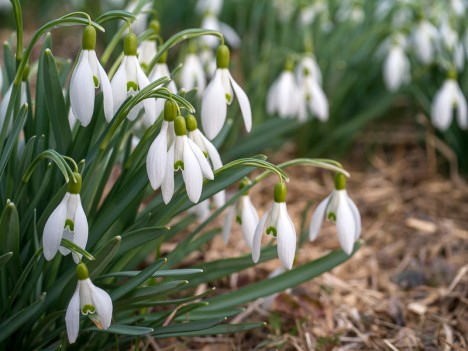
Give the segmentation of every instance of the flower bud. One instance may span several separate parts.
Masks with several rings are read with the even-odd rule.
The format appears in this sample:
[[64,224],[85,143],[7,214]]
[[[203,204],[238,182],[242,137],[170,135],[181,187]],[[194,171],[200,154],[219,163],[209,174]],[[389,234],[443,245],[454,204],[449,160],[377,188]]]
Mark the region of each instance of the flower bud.
[[124,40],[124,54],[127,56],[136,56],[137,54],[138,41],[136,35],[131,32],[126,35],[126,36]]
[[280,182],[275,185],[274,194],[274,201],[277,203],[281,203],[285,202],[286,198],[287,190],[286,184],[284,182]]
[[191,114],[188,114],[186,118],[186,123],[188,131],[191,132],[197,129],[197,121],[195,117]]
[[81,189],[82,179],[81,175],[79,173],[75,172],[74,175],[76,179],[76,184],[71,178],[68,184],[68,192],[71,194],[79,194]]
[[89,278],[89,273],[87,267],[84,263],[82,263],[82,262],[78,264],[76,268],[76,274],[79,280],[85,280]]
[[223,69],[225,69],[229,67],[230,53],[229,48],[225,45],[220,45],[217,51],[216,58],[217,67]]
[[164,108],[164,120],[168,122],[172,122],[176,119],[177,113],[177,106],[175,102],[171,100],[166,100]]
[[86,26],[83,32],[82,41],[82,46],[83,50],[95,50],[96,44],[96,31],[94,27],[90,25],[89,25],[87,26]]
[[174,124],[174,128],[176,136],[182,136],[186,135],[186,124],[185,119],[181,116],[179,116],[175,119]]
[[294,63],[292,59],[290,58],[288,58],[285,63],[284,70],[289,71],[293,71],[294,67]]
[[346,189],[346,176],[342,173],[337,173],[336,172],[334,181],[335,185],[335,189],[338,190],[342,190]]

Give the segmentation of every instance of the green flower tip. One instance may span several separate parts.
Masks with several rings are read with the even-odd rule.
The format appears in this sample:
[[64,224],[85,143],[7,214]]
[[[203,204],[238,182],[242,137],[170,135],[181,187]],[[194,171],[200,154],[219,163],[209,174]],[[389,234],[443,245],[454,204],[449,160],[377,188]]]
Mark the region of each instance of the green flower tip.
[[456,80],[457,78],[457,73],[455,69],[450,69],[447,74],[447,78],[449,79]]
[[293,62],[292,58],[288,58],[285,63],[284,69],[287,71],[293,71],[294,67],[294,60]]
[[95,50],[96,44],[96,31],[94,27],[90,25],[89,25],[87,26],[86,26],[83,32],[82,41],[82,46],[83,50]]
[[342,173],[337,173],[336,172],[334,181],[335,183],[335,189],[338,190],[342,190],[346,189],[346,184],[347,180],[345,175]]
[[230,56],[230,52],[228,47],[225,45],[220,45],[217,51],[216,58],[217,68],[225,69],[229,67]]
[[79,280],[84,280],[89,278],[89,273],[87,267],[84,263],[82,263],[82,262],[78,264],[76,268],[76,274]]
[[197,128],[197,121],[195,117],[191,114],[188,114],[186,118],[186,122],[187,128],[189,132],[195,131]]
[[182,136],[186,135],[186,124],[185,119],[181,116],[179,116],[175,119],[174,124],[174,128],[176,136]]
[[285,202],[286,198],[287,190],[286,184],[284,182],[280,182],[275,185],[274,194],[274,201],[277,203],[281,203]]
[[177,115],[177,106],[175,102],[171,100],[166,100],[164,108],[164,120],[168,122],[173,122],[175,119]]
[[30,69],[30,68],[29,64],[26,64],[23,71],[22,76],[22,81],[27,81],[29,75]]
[[168,54],[166,50],[160,57],[158,63],[165,63],[167,62],[167,58]]
[[76,179],[76,184],[73,180],[73,178],[70,178],[70,180],[68,184],[68,192],[71,194],[79,194],[81,189],[82,182],[82,178],[80,174],[76,172],[75,171],[74,175]]
[[128,33],[124,39],[124,54],[127,56],[135,56],[137,55],[137,51],[138,41],[136,36],[134,33],[130,32],[131,33]]
[[156,34],[159,34],[160,32],[160,22],[158,20],[152,19],[149,26],[152,31]]

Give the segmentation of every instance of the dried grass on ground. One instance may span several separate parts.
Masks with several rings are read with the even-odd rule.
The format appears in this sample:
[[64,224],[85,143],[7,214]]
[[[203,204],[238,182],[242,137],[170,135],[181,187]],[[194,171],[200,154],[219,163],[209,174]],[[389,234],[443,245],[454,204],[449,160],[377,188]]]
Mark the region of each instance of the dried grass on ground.
[[[234,322],[261,320],[269,322],[265,328],[235,336],[206,337],[192,339],[160,340],[151,347],[164,350],[366,350],[466,350],[468,329],[467,307],[468,299],[467,259],[468,227],[468,190],[454,174],[457,184],[434,172],[436,168],[440,169],[448,162],[430,147],[437,144],[435,139],[429,140],[425,149],[414,142],[419,137],[410,130],[376,146],[369,137],[376,133],[363,136],[367,146],[360,142],[345,166],[353,172],[349,184],[349,192],[360,208],[363,220],[363,238],[366,242],[353,258],[341,266],[289,292],[278,295],[267,310],[261,300],[253,303]],[[305,208],[311,199],[318,201],[327,195],[332,186],[329,174],[308,168],[296,168],[288,171],[291,177],[288,196],[290,214],[299,222]],[[306,244],[300,251],[297,264],[315,259],[339,247],[334,226],[330,224],[324,227],[316,242]],[[203,257],[197,256],[193,260],[229,257],[248,251],[235,225],[231,241],[226,247],[219,236],[212,242]],[[254,280],[264,279],[280,265],[274,260],[215,284],[222,290],[235,289]],[[271,178],[251,193],[256,206],[263,211],[271,200],[271,189],[276,179]],[[360,150],[369,150],[369,142],[374,145],[367,159]],[[286,155],[277,154],[274,161],[282,161]]]

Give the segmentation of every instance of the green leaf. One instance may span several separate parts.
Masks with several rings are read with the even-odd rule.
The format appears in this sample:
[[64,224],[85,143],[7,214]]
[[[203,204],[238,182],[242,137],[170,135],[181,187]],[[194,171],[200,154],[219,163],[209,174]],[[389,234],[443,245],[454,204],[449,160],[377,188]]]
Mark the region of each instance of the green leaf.
[[119,301],[115,304],[117,308],[120,307],[125,308],[133,303],[146,300],[150,300],[152,301],[156,298],[181,290],[181,288],[188,284],[188,281],[184,280],[176,280],[178,281],[173,281],[162,283],[156,285],[135,289],[129,297]]
[[100,15],[97,19],[96,17],[95,22],[102,25],[103,24],[109,21],[123,19],[123,20],[128,19],[135,19],[136,17],[135,15],[127,11],[121,10],[112,10]]
[[139,229],[122,234],[122,242],[121,247],[119,251],[119,256],[143,245],[147,244],[152,241],[155,240],[168,233],[170,229],[167,227],[150,227],[146,228]]
[[128,280],[125,284],[114,290],[110,294],[113,301],[115,301],[121,298],[142,284],[153,275],[155,271],[156,271],[166,263],[166,259],[158,259],[134,277]]
[[[253,301],[259,298],[271,295],[275,293],[280,292],[310,280],[319,275],[330,270],[351,258],[352,255],[348,255],[341,250],[337,250],[329,254],[318,259],[302,265],[272,278],[266,279],[256,283],[251,284],[234,291],[208,299],[206,300],[211,304],[202,310],[215,310],[223,308],[229,308]],[[362,243],[358,241],[355,245],[353,254],[359,249]]]
[[13,258],[8,265],[9,268],[12,275],[17,277],[19,275],[20,267],[20,260],[19,253],[20,255],[19,244],[19,219],[17,210],[15,204],[9,201],[8,201],[6,205],[0,218],[0,253],[6,253],[10,252],[13,254]]
[[[242,324],[222,324],[218,325],[208,328],[200,330],[179,332],[164,332],[155,335],[156,338],[177,337],[187,336],[188,337],[199,336],[203,336],[223,334],[237,333],[250,330],[264,327],[267,323],[244,323]],[[156,329],[154,333],[157,333]]]
[[95,259],[93,255],[92,255],[84,249],[80,247],[73,242],[69,240],[62,238],[61,242],[61,246],[63,246],[76,254],[80,254],[87,258],[87,259],[91,261],[95,261]]
[[45,97],[51,125],[57,147],[57,151],[61,153],[66,153],[72,140],[72,136],[68,119],[68,113],[65,103],[55,60],[50,50],[46,49],[43,63],[44,75],[44,81]]
[[107,266],[111,261],[118,250],[120,246],[121,240],[121,236],[116,236],[108,241],[102,248],[98,250],[96,254],[94,255],[96,260],[88,264],[88,268],[91,278],[96,278]]
[[161,338],[168,337],[174,335],[182,336],[188,332],[192,332],[204,330],[210,328],[223,322],[227,319],[225,318],[217,318],[203,321],[180,323],[162,327],[154,328],[152,335],[157,338]]
[[8,252],[0,256],[0,269],[10,260],[13,255],[13,253],[12,252]]
[[40,310],[45,299],[46,294],[44,292],[39,299],[32,304],[1,323],[0,326],[0,343],[13,333],[24,324],[31,322],[31,318]]
[[137,326],[121,325],[113,324],[107,329],[98,329],[97,327],[93,327],[85,329],[87,331],[95,331],[104,333],[121,334],[121,335],[138,336],[148,334],[153,332],[155,330],[154,329],[146,327]]
[[[158,277],[175,277],[191,275],[196,274],[203,273],[203,269],[172,269],[170,270],[160,270],[154,273],[151,277],[155,278]],[[141,271],[122,271],[120,272],[114,272],[99,276],[97,279],[103,279],[111,277],[134,277],[138,275]]]

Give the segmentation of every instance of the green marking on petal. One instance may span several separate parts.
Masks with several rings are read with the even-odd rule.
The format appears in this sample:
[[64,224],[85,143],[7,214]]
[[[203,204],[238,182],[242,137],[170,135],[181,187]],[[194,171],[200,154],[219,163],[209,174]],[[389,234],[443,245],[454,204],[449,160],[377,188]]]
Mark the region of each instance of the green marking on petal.
[[275,227],[272,226],[267,228],[266,233],[268,235],[273,235],[276,239],[277,235],[277,231]]
[[232,98],[231,95],[232,94],[226,93],[225,96],[228,103],[230,103]]
[[240,216],[236,216],[236,222],[241,225],[242,224],[242,220]]
[[143,70],[146,71],[148,67],[146,63],[141,63],[140,65]]
[[70,231],[74,232],[74,222],[70,219],[66,219],[64,227],[64,229],[68,227]]
[[331,221],[336,222],[336,214],[333,212],[329,212],[327,215],[327,219]]
[[174,170],[176,171],[180,170],[184,170],[184,165],[183,161],[179,161],[181,160],[177,161],[176,161],[174,165]]
[[99,86],[99,81],[97,77],[93,75],[93,79],[95,88],[98,88]]
[[206,159],[207,158],[208,160],[209,157],[208,153],[206,151],[202,150],[203,153]]
[[95,312],[95,307],[92,305],[87,304],[82,307],[81,311],[83,315],[94,314]]
[[132,89],[133,91],[137,91],[138,90],[138,86],[137,83],[136,83],[132,81],[128,81],[127,84],[127,91],[130,91]]

